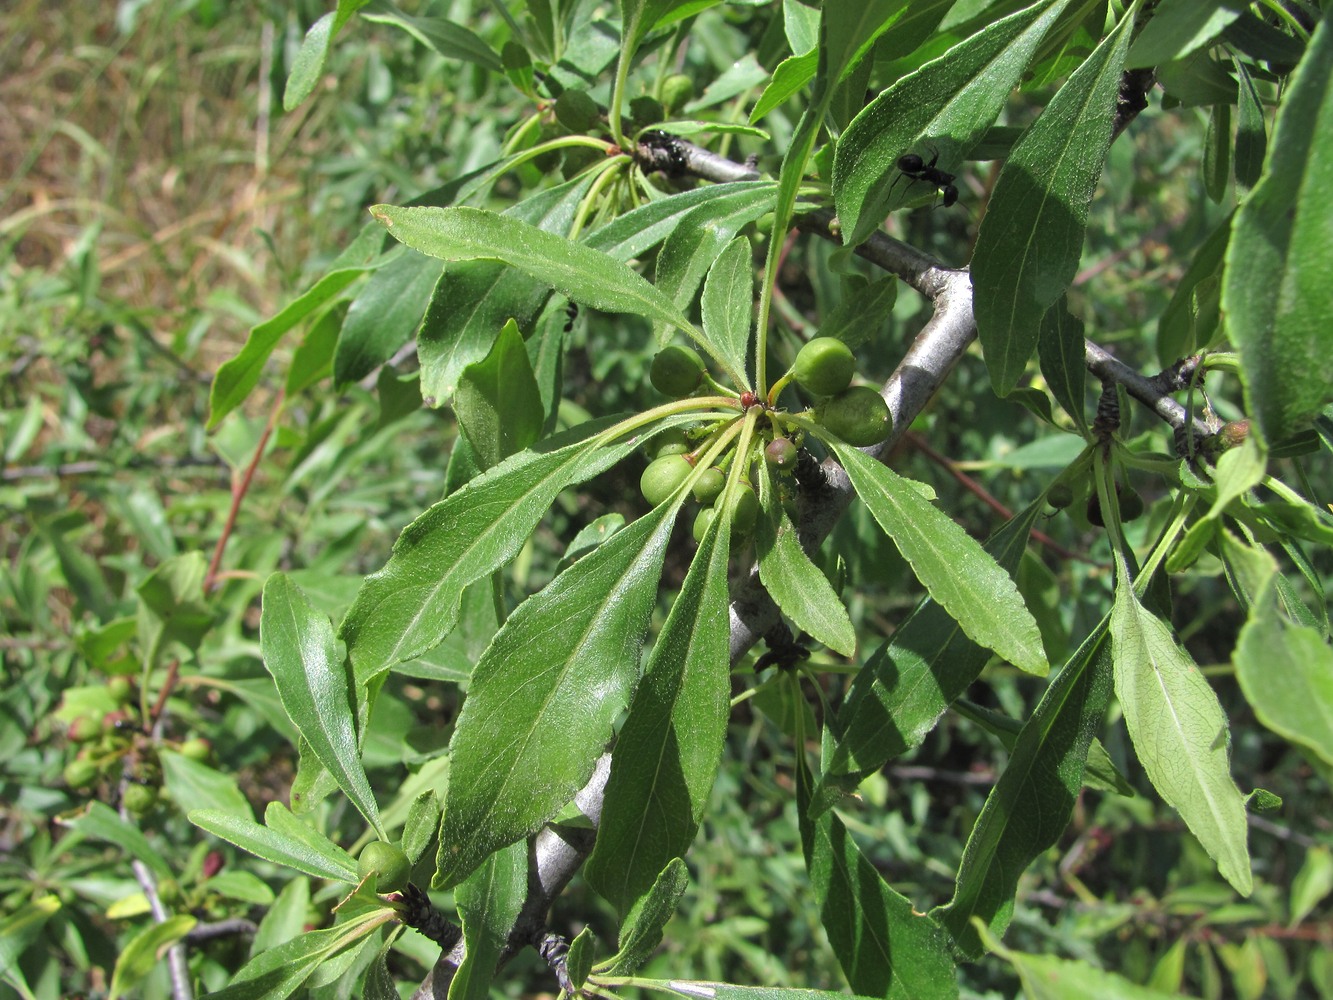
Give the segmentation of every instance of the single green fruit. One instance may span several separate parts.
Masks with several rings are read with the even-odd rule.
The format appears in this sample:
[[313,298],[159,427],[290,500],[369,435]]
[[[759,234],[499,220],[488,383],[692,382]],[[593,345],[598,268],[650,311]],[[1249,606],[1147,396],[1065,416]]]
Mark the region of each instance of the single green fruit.
[[358,858],[358,873],[363,879],[376,875],[376,892],[387,893],[399,891],[407,884],[411,871],[411,863],[403,851],[396,845],[381,841],[375,841],[366,845]]
[[127,677],[121,676],[111,677],[108,682],[107,689],[114,702],[119,705],[128,703],[131,697],[132,691],[131,683]]
[[693,486],[693,494],[696,500],[702,504],[712,504],[724,489],[726,481],[725,473],[719,468],[713,467],[703,472]]
[[90,786],[98,779],[99,769],[94,762],[86,758],[78,757],[67,763],[63,771],[63,777],[66,784],[70,789],[81,790]]
[[765,447],[765,460],[771,465],[780,469],[789,469],[795,467],[799,453],[795,444],[785,437],[776,437]]
[[679,430],[671,430],[657,436],[652,443],[652,455],[656,458],[674,454],[686,454],[692,450],[692,444],[683,432]]
[[703,382],[705,367],[701,356],[691,348],[678,345],[669,345],[657,354],[652,361],[650,372],[651,383],[660,393],[675,398],[684,397],[695,391]]
[[672,74],[663,81],[662,88],[662,103],[667,110],[674,111],[680,109],[694,97],[695,87],[692,77],[685,74]]
[[653,97],[644,95],[632,99],[629,104],[631,122],[639,130],[664,120],[665,112],[662,104]]
[[867,386],[852,386],[828,401],[818,412],[819,419],[831,432],[855,447],[866,447],[883,441],[892,430],[892,420],[886,403],[875,389]]
[[693,523],[692,534],[696,543],[701,543],[708,529],[716,515],[716,509],[712,507],[705,507],[698,512]]
[[831,337],[818,337],[805,344],[798,353],[794,367],[796,381],[807,391],[816,396],[833,396],[848,388],[855,371],[855,357],[844,342]]
[[1122,522],[1128,523],[1137,519],[1144,513],[1145,503],[1141,495],[1136,490],[1126,487],[1118,493],[1118,500]]
[[650,504],[655,507],[672,495],[690,473],[693,467],[689,460],[682,455],[669,455],[656,459],[648,465],[641,477],[640,484],[641,493]]
[[1073,502],[1073,489],[1066,483],[1055,483],[1047,493],[1047,502],[1056,509],[1065,509]]
[[68,739],[75,743],[86,743],[95,740],[102,735],[102,726],[100,721],[88,716],[79,716],[70,723],[67,733]]
[[735,496],[730,511],[732,530],[735,535],[746,536],[752,531],[757,520],[760,508],[758,497],[750,484],[742,483]]
[[157,805],[158,799],[157,789],[137,782],[131,782],[124,790],[122,801],[128,812],[137,817],[145,816]]
[[200,737],[194,737],[184,741],[179,748],[179,753],[189,759],[199,762],[207,761],[211,755],[211,745],[208,740]]
[[594,99],[585,91],[571,88],[563,91],[555,101],[554,110],[557,121],[572,133],[585,133],[592,129],[597,122],[600,114],[600,110]]

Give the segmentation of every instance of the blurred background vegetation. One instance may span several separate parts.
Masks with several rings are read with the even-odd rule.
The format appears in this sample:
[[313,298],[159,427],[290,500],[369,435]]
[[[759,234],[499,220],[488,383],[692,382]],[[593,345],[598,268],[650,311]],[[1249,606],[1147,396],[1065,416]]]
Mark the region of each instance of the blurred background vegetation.
[[[127,937],[146,924],[123,852],[72,834],[57,821],[88,798],[63,784],[73,713],[66,692],[102,687],[122,666],[139,584],[167,558],[194,551],[212,557],[241,477],[269,420],[295,340],[280,348],[263,389],[213,435],[204,433],[210,377],[253,327],[301,291],[360,229],[368,203],[407,199],[496,158],[506,129],[533,109],[502,77],[445,59],[398,30],[355,21],[337,42],[316,95],[289,115],[280,106],[291,57],[325,3],[129,0],[108,4],[12,0],[0,14],[0,439],[3,446],[0,601],[4,715],[0,715],[0,921],[44,892],[63,902],[17,962],[35,996],[99,995]],[[1215,564],[1205,562],[1177,585],[1177,625],[1232,715],[1235,774],[1283,798],[1277,811],[1251,817],[1257,891],[1241,901],[1133,769],[1134,798],[1088,791],[1065,838],[1027,876],[1010,938],[1018,949],[1083,957],[1144,983],[1208,997],[1333,997],[1333,802],[1325,775],[1256,722],[1229,676],[1237,614]],[[407,357],[379,377],[335,395],[327,381],[286,402],[223,554],[210,634],[170,699],[163,746],[201,735],[253,806],[287,798],[299,764],[256,648],[257,594],[267,573],[285,567],[335,617],[408,521],[440,495],[456,429],[448,411],[421,408]],[[649,975],[838,988],[842,980],[806,896],[780,687],[764,686],[736,709],[728,753],[691,866],[693,885]],[[1200,178],[1207,109],[1152,107],[1114,147],[1092,218],[1078,293],[1090,309],[1089,335],[1148,372],[1156,369],[1156,322],[1195,250],[1232,204],[1207,201]],[[924,908],[947,900],[964,838],[1004,760],[1003,748],[972,722],[952,714],[920,749],[868,783],[848,822],[889,882]],[[1078,443],[993,395],[978,354],[967,358],[894,463],[936,486],[944,508],[983,538],[1002,521],[985,497],[1018,510],[1072,457]],[[1111,589],[1110,567],[1098,533],[1064,516],[1042,526],[1057,546],[1029,550],[1021,580],[1055,662],[1100,616]],[[367,765],[382,796],[446,743],[469,650],[465,635],[413,677],[395,676],[367,747]],[[279,872],[219,842],[202,843],[177,802],[164,801],[141,825],[177,868],[185,908],[207,918],[262,917],[285,882]],[[581,315],[566,368],[567,410],[600,413],[642,405],[651,346],[636,325]],[[891,633],[920,596],[899,557],[859,511],[851,512],[827,552],[846,563],[853,617],[868,635]],[[576,530],[604,513],[639,514],[633,471],[616,471],[559,505],[509,577],[515,596],[544,582]],[[836,302],[855,263],[803,238],[788,255],[779,314],[795,331]],[[959,210],[899,214],[892,231],[952,263],[966,262],[994,165],[973,163]],[[706,82],[747,52],[755,11],[732,8],[709,13],[730,30],[698,31],[677,65]],[[970,694],[985,706],[1023,719],[1041,693],[1038,681],[996,668]],[[867,364],[867,376],[888,375],[926,306],[904,291]],[[585,921],[612,937],[612,914],[577,881],[554,917],[572,935]],[[456,0],[431,7],[500,46],[509,30],[490,3]],[[220,982],[244,960],[250,941],[236,937],[205,946],[206,980]],[[968,996],[1012,996],[1017,982],[998,966],[970,966]],[[503,983],[515,995],[552,989],[537,960],[523,957]],[[207,852],[263,881],[245,888],[217,881]],[[396,957],[405,980],[434,956],[410,940]],[[1115,761],[1128,760],[1121,726],[1103,737]],[[823,654],[830,691],[839,690],[846,666]],[[145,998],[167,995],[160,966],[141,987]],[[1225,418],[1236,388],[1219,383],[1212,400]],[[297,926],[328,910],[319,901],[298,914]],[[1136,414],[1134,432],[1166,438]]]

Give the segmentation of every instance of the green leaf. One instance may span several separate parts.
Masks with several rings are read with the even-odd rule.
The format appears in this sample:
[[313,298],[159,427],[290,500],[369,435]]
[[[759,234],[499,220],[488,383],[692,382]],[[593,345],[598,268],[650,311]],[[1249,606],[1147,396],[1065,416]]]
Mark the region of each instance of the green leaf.
[[167,642],[178,642],[195,651],[213,625],[214,611],[204,599],[202,585],[206,570],[206,558],[199,551],[173,557],[162,563],[135,588],[138,599],[136,630],[141,650],[148,665],[152,667]]
[[858,450],[835,440],[828,443],[846,470],[858,495],[899,549],[929,593],[958,622],[968,637],[1027,672],[1043,676],[1048,670],[1037,624],[1024,604],[1013,579],[962,528],[921,496],[920,492],[886,466]]
[[468,207],[417,208],[376,205],[370,210],[395,238],[419,252],[446,260],[500,260],[548,284],[575,301],[603,311],[634,314],[690,331],[690,321],[664,294],[623,263],[582,244],[574,243],[508,216]]
[[1333,651],[1319,630],[1285,621],[1278,611],[1275,578],[1271,578],[1259,594],[1233,654],[1238,682],[1260,722],[1273,731],[1303,748],[1324,762],[1333,766]]
[[317,20],[308,31],[295,57],[284,89],[283,108],[289,113],[306,99],[316,86],[326,58],[334,31],[336,12],[330,12]]
[[824,573],[812,562],[801,545],[795,528],[777,497],[771,471],[765,462],[762,473],[763,503],[765,510],[757,523],[756,544],[760,580],[779,607],[795,626],[816,641],[849,658],[856,653],[856,635],[846,609]]
[[1306,54],[1292,75],[1277,114],[1272,151],[1262,177],[1237,210],[1223,278],[1222,307],[1231,340],[1239,347],[1248,408],[1268,442],[1279,442],[1295,433],[1327,404],[1333,384],[1333,333],[1326,320],[1333,311],[1333,249],[1326,199],[1333,178],[1333,32],[1326,20],[1318,23]]
[[817,336],[839,339],[854,350],[875,337],[885,329],[896,301],[898,281],[895,277],[889,276],[871,283],[856,291],[848,293],[821,321]]
[[1079,794],[1093,732],[1102,722],[1113,684],[1106,621],[1091,633],[1051,683],[1019,735],[1006,766],[977,819],[965,846],[952,901],[935,912],[965,955],[974,958],[982,953],[982,941],[972,921],[979,918],[992,933],[1002,933],[1012,916],[1019,879],[1030,863],[1058,840],[1066,828]]
[[1317,905],[1333,891],[1333,853],[1326,845],[1316,845],[1307,849],[1305,860],[1292,882],[1290,903],[1291,909],[1289,925],[1293,927],[1301,923]]
[[978,334],[994,388],[1002,396],[1016,387],[1036,344],[1043,315],[1070,287],[1081,255],[1088,210],[1109,147],[1122,67],[1134,17],[1133,9],[1064,84],[1015,147],[1002,170],[980,229],[972,266]]
[[[666,864],[687,852],[697,832],[721,757],[730,705],[730,677],[727,566],[731,521],[715,516],[695,555],[681,590],[656,641],[615,746],[595,848],[583,871],[590,885],[616,908],[622,919],[652,887]],[[610,547],[633,526],[615,535],[597,551]]]
[[681,858],[673,858],[659,874],[648,892],[641,897],[622,922],[618,953],[598,969],[607,976],[631,975],[650,960],[662,939],[664,930],[674,913],[689,881],[688,870]]
[[[670,236],[683,223],[691,219],[691,211],[704,203],[723,214],[738,207],[738,203],[760,205],[759,214],[768,209],[775,186],[772,181],[745,181],[702,186],[651,202],[625,213],[606,225],[589,233],[582,241],[588,246],[625,262],[641,255]],[[709,212],[702,212],[698,218],[706,219]]]
[[753,124],[761,120],[770,112],[784,103],[802,89],[816,75],[820,54],[815,47],[803,53],[787,57],[775,69],[771,79],[750,113],[749,121]]
[[905,15],[910,5],[909,0],[833,0],[824,4],[821,22],[821,58],[825,60],[825,88],[830,91],[849,74],[866,54],[877,39]]
[[1238,57],[1232,57],[1238,80],[1237,130],[1235,142],[1234,167],[1237,184],[1243,188],[1251,188],[1260,178],[1267,146],[1267,139],[1263,103],[1252,77],[1243,60]]
[[[284,832],[257,823],[247,817],[219,810],[192,810],[187,817],[194,825],[259,857],[318,878],[355,884],[359,881],[356,862],[350,855],[288,813],[290,820],[304,828],[305,835],[293,836],[290,822]],[[274,814],[273,806],[284,812],[280,804],[270,803],[269,814]]]
[[464,959],[451,980],[448,993],[449,1000],[483,1000],[487,997],[509,934],[519,915],[527,896],[528,882],[528,850],[526,842],[516,842],[490,855],[478,870],[455,888],[455,901],[461,919],[466,949]]
[[727,246],[708,272],[701,298],[702,325],[704,336],[714,345],[715,353],[726,359],[728,369],[745,373],[753,318],[754,284],[753,252],[748,238],[738,237]]
[[99,801],[90,802],[84,813],[60,822],[81,836],[114,844],[121,849],[132,859],[144,863],[159,880],[175,878],[176,872],[163,856],[149,841],[137,826],[125,820],[107,805]]
[[382,241],[378,227],[368,223],[359,235],[315,284],[276,315],[251,329],[240,352],[219,367],[210,389],[208,429],[215,428],[221,420],[243,402],[258,383],[264,366],[283,336],[300,322],[333,300],[360,276],[395,258],[397,254],[382,256],[375,265],[365,263],[375,256]]
[[[848,1000],[849,995],[844,993],[799,989],[789,989],[774,987],[747,987],[715,982],[672,980],[667,981],[639,980],[637,985],[697,1000]],[[866,1000],[866,998],[853,998],[853,1000]]]
[[455,396],[454,406],[460,426],[484,468],[492,467],[512,455],[531,446],[541,433],[545,412],[524,341],[515,323],[511,320],[505,324],[488,356],[464,369]]
[[163,748],[158,751],[158,759],[162,767],[164,785],[174,805],[186,814],[197,809],[216,809],[250,818],[252,814],[248,799],[240,792],[235,775],[224,773],[176,752]]
[[515,609],[474,668],[468,693],[450,745],[451,775],[441,830],[436,886],[447,888],[460,882],[494,851],[532,833],[559,810],[587,780],[611,735],[611,725],[625,708],[638,675],[638,653],[649,624],[666,546],[679,504],[665,503],[618,533]]
[[367,578],[341,625],[341,636],[347,644],[359,686],[368,683],[395,664],[417,658],[440,643],[456,624],[463,589],[514,558],[562,489],[597,474],[631,453],[643,440],[642,436],[613,445],[600,445],[596,435],[609,425],[603,421],[542,442],[538,450],[520,453],[473,480],[419,517],[401,533],[387,566]]
[[[421,366],[421,391],[430,406],[441,406],[453,396],[459,376],[466,366],[483,358],[494,344],[498,330],[512,318],[522,330],[529,330],[544,305],[551,297],[547,284],[502,263],[486,260],[467,260],[447,264],[433,291],[418,333],[417,350]],[[594,178],[591,174],[540,192],[505,210],[504,215],[554,234],[565,235]]]
[[861,110],[840,139],[834,156],[833,191],[845,245],[857,245],[878,227],[891,209],[909,199],[914,185],[897,171],[897,158],[911,151],[928,158],[938,153],[937,169],[953,173],[994,122],[1020,80],[1041,40],[1069,0],[1044,0],[993,23],[901,79]]
[[396,351],[411,339],[421,322],[432,292],[442,273],[440,261],[417,254],[406,253],[375,271],[353,300],[345,318],[334,355],[334,374],[337,385],[346,385],[360,380],[390,359]]
[[1212,315],[1199,315],[1196,307],[1200,300],[1199,291],[1215,284],[1222,271],[1223,262],[1232,231],[1232,214],[1228,216],[1201,244],[1158,321],[1157,350],[1158,359],[1165,366],[1190,353],[1208,341],[1219,320],[1214,293]]
[[385,838],[376,801],[361,762],[353,708],[356,701],[349,673],[337,651],[333,629],[327,617],[316,611],[301,591],[283,572],[271,575],[263,588],[260,633],[260,643],[265,665],[274,678],[284,709],[325,768],[382,839]]
[[1202,174],[1205,192],[1212,201],[1219,204],[1225,196],[1231,173],[1231,153],[1232,145],[1230,104],[1219,103],[1212,106],[1205,135]]
[[12,912],[0,919],[0,980],[10,985],[20,986],[28,991],[19,993],[26,1000],[36,996],[27,987],[18,964],[19,960],[50,918],[62,908],[59,897],[52,894],[37,897],[14,908]]
[[1084,1000],[1093,996],[1099,1000],[1167,1000],[1180,994],[1159,992],[1085,962],[1042,955],[1035,955],[1013,952],[1006,949],[999,953],[1011,963],[1022,981],[1024,996],[1032,1000]]
[[[417,796],[412,802],[405,820],[401,840],[401,848],[414,865],[428,846],[438,827],[441,812],[437,792],[433,789],[428,789]],[[391,826],[389,819],[389,811],[385,812],[386,826]]]
[[816,819],[810,816],[812,776],[802,754],[797,763],[797,791],[803,849],[810,881],[829,942],[854,992],[897,1000],[958,997],[958,986],[949,938],[933,918],[918,912],[910,900],[890,887],[864,855],[834,812],[825,810]]
[[1116,691],[1136,753],[1161,798],[1176,809],[1217,865],[1220,873],[1244,896],[1252,889],[1244,800],[1229,773],[1229,732],[1226,717],[1210,685],[1187,654],[1176,643],[1168,626],[1140,605],[1128,580],[1128,570],[1122,560],[1111,621]]
[[186,935],[198,922],[195,917],[187,915],[174,915],[159,923],[155,923],[136,934],[126,943],[117,958],[106,1000],[117,1000],[140,985],[157,963],[159,954]]
[[1161,0],[1131,47],[1126,62],[1128,68],[1144,68],[1183,58],[1213,41],[1241,13],[1242,5],[1224,0],[1205,2],[1198,0]]
[[[854,681],[836,719],[837,743],[825,756],[825,774],[860,774],[878,770],[888,761],[921,744],[946,709],[978,676],[990,658],[990,651],[968,638],[955,618],[928,596],[887,642],[874,653]],[[1015,574],[1040,507],[1035,503],[996,532],[984,549],[1006,573]]]
[[[700,205],[686,213],[666,239],[658,253],[655,276],[656,286],[681,310],[688,305],[708,272],[742,227],[758,218],[772,207],[773,189],[767,185],[749,187],[732,195],[724,196]],[[715,357],[737,387],[747,384],[744,365],[738,368],[725,357],[718,357],[709,344],[701,342],[702,346]],[[659,330],[658,342],[664,342],[670,330]]]
[[1063,299],[1046,312],[1040,325],[1038,347],[1040,367],[1048,388],[1062,408],[1072,417],[1080,431],[1087,437],[1090,433],[1085,410],[1086,368],[1084,356],[1084,324],[1069,312],[1066,301]]
[[224,989],[208,993],[208,997],[220,1000],[283,1000],[297,991],[321,965],[350,948],[361,945],[369,934],[395,918],[396,912],[387,908],[375,908],[331,928],[308,932],[259,954],[244,966]]
[[497,73],[504,69],[499,54],[479,36],[467,27],[439,17],[414,17],[406,14],[384,0],[373,0],[362,14],[364,20],[396,26],[446,58],[470,62]]

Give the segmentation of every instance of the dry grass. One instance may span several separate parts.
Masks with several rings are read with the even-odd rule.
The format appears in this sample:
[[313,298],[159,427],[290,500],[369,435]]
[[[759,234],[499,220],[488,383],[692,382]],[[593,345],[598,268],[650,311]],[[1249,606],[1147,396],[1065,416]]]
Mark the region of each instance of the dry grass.
[[215,303],[208,336],[190,363],[207,373],[232,353],[247,324],[245,312],[269,312],[278,303],[309,246],[305,180],[313,153],[304,137],[312,131],[305,115],[283,116],[271,66],[277,43],[273,29],[251,4],[226,5],[221,22],[206,28],[164,2],[145,6],[133,31],[122,35],[114,22],[117,5],[23,0],[0,17],[0,255],[9,279],[63,269],[92,229],[96,234],[101,300],[121,303],[142,317],[159,343],[170,346],[210,299]]

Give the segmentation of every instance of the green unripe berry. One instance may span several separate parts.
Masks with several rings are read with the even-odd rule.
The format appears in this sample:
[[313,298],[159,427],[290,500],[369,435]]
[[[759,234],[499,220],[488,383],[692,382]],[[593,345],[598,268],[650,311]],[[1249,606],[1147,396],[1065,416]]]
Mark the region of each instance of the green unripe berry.
[[883,441],[892,430],[892,420],[886,403],[875,389],[867,386],[852,386],[828,401],[819,412],[819,417],[824,426],[847,443],[857,447],[866,447]]
[[675,398],[684,397],[695,391],[703,382],[705,367],[701,356],[691,348],[678,345],[669,345],[654,357],[650,371],[650,379],[654,388],[665,395]]
[[403,851],[396,845],[381,841],[372,841],[363,849],[358,859],[358,873],[362,879],[376,876],[376,892],[387,893],[399,891],[407,884],[411,871],[411,863]]
[[629,102],[630,117],[634,126],[641,129],[662,121],[665,117],[665,112],[662,104],[653,97],[647,95],[634,98]]
[[194,737],[183,742],[178,749],[181,755],[189,759],[199,762],[207,761],[211,754],[211,745],[208,740],[200,737]]
[[726,477],[720,468],[713,467],[704,471],[696,481],[693,487],[693,494],[696,500],[702,504],[712,504],[725,488]]
[[789,439],[782,437],[776,437],[765,447],[765,459],[771,466],[781,469],[794,468],[798,459],[798,449]]
[[648,465],[641,477],[640,484],[641,493],[650,504],[655,507],[671,496],[690,473],[693,467],[687,458],[682,455],[669,455],[656,459]]
[[817,396],[834,396],[849,387],[855,369],[855,357],[844,342],[831,337],[818,337],[805,344],[798,353],[794,368],[796,381],[808,392]]
[[733,500],[730,510],[730,515],[733,533],[740,536],[746,536],[752,531],[757,520],[760,508],[758,498],[752,487],[747,483],[742,483]]
[[1066,483],[1055,483],[1048,492],[1046,499],[1051,506],[1057,509],[1067,508],[1073,501],[1073,489]]
[[63,777],[66,784],[71,790],[80,790],[85,789],[92,785],[98,778],[99,770],[94,762],[86,758],[78,757],[67,763],[63,771]]
[[130,695],[133,690],[130,686],[130,681],[128,677],[114,677],[106,683],[107,692],[111,695],[111,700],[118,705],[123,705],[130,700]]
[[75,743],[86,743],[95,740],[101,736],[102,726],[98,720],[88,716],[79,716],[70,723],[67,733],[68,739]]
[[712,507],[705,507],[698,512],[693,523],[692,534],[696,543],[701,543],[709,527],[716,516],[716,509]]
[[663,81],[662,88],[662,103],[667,110],[674,111],[680,109],[693,98],[695,91],[694,80],[686,74],[672,74]]
[[157,790],[150,786],[137,783],[129,783],[123,792],[122,802],[128,812],[137,817],[145,816],[157,805],[158,799]]
[[586,91],[571,88],[563,91],[555,101],[554,110],[557,121],[572,133],[587,133],[597,123],[600,111],[595,101]]
[[679,454],[685,454],[691,451],[692,447],[690,442],[683,432],[676,430],[671,430],[657,436],[654,440],[652,446],[653,457],[658,458],[668,455]]
[[1122,522],[1131,522],[1143,515],[1145,508],[1145,503],[1141,495],[1131,487],[1125,487],[1118,495],[1118,500]]

